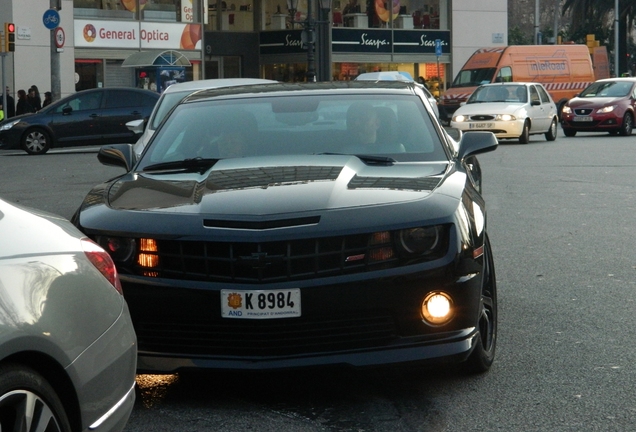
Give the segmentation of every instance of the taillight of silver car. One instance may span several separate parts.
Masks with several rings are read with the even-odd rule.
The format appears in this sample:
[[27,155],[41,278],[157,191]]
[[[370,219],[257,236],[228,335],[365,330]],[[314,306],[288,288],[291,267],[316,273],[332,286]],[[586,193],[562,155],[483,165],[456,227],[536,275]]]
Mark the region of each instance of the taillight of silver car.
[[84,238],[81,241],[82,247],[88,259],[113,286],[121,295],[123,293],[119,277],[113,261],[109,254],[101,247],[90,239]]

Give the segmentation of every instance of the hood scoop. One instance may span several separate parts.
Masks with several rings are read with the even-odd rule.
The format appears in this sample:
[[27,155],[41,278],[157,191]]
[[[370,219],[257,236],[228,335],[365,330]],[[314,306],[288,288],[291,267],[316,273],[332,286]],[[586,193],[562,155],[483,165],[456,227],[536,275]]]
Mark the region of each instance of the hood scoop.
[[294,184],[321,181],[333,181],[337,179],[343,168],[342,166],[276,166],[274,167],[268,167],[248,168],[214,171],[208,176],[206,184],[208,189],[218,191],[257,188],[265,188],[273,186]]
[[430,177],[410,178],[388,177],[366,177],[355,175],[348,184],[348,189],[386,189],[401,190],[424,191],[431,191],[435,189],[441,180],[440,178]]

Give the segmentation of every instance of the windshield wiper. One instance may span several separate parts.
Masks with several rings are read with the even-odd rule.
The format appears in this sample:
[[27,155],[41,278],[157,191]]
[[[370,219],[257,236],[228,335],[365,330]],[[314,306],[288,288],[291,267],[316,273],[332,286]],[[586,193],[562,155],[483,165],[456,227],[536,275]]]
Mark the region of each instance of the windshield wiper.
[[325,152],[323,153],[318,153],[321,155],[341,155],[354,156],[360,159],[366,164],[389,165],[393,165],[391,164],[398,162],[394,158],[383,156],[370,155],[360,154],[340,153],[332,152]]
[[182,160],[159,163],[147,166],[142,170],[144,171],[176,170],[192,170],[197,171],[203,169],[208,169],[216,164],[220,159],[212,158],[204,158],[199,157],[195,158],[191,158]]

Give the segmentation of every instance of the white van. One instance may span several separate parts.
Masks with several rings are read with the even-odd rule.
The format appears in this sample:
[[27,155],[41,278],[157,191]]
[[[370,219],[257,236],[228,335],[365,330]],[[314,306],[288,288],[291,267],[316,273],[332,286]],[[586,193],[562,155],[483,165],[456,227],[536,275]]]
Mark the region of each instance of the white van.
[[163,93],[157,102],[146,124],[145,125],[143,119],[131,121],[126,124],[129,130],[142,134],[133,147],[136,154],[140,155],[158,127],[161,123],[168,112],[182,99],[186,96],[198,90],[260,84],[276,83],[276,81],[265,79],[243,78],[224,78],[219,79],[214,79],[191,81],[170,85]]

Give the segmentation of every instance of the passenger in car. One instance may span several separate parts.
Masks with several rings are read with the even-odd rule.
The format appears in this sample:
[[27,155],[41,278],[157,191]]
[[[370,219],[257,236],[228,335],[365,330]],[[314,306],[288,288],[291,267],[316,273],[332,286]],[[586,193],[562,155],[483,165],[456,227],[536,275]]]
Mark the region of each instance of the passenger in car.
[[398,142],[397,125],[397,120],[394,111],[388,107],[374,107],[369,104],[361,102],[356,102],[349,107],[347,115],[348,143],[345,148],[345,152],[357,154],[362,153],[377,153],[381,154],[392,153],[400,153],[405,151],[404,146]]

